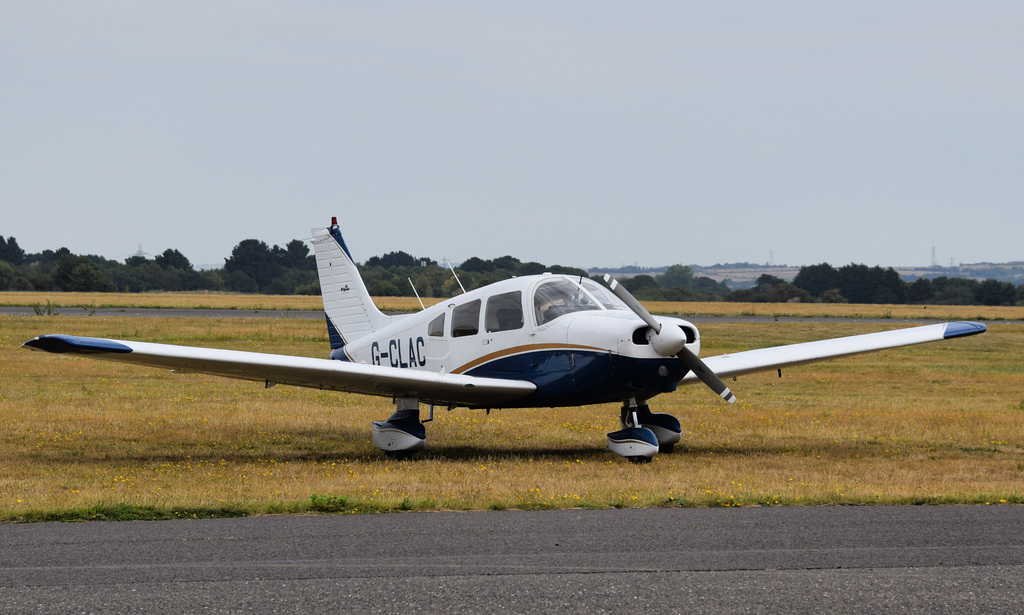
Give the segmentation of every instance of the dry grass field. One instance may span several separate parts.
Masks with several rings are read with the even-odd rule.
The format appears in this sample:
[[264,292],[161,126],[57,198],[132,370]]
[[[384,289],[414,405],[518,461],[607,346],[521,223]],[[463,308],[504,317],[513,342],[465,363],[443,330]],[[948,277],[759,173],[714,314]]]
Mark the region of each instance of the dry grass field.
[[[87,293],[65,292],[0,292],[0,306],[43,306],[50,304],[58,310],[62,307],[101,308],[185,308],[251,310],[323,310],[323,304],[320,296],[279,295],[243,295],[227,293]],[[377,298],[377,305],[384,309],[399,311],[413,311],[421,308],[415,297]],[[439,299],[424,299],[426,306],[436,303]]]
[[[652,409],[674,413],[682,421],[685,434],[675,453],[635,466],[605,450],[605,433],[617,429],[617,406],[493,411],[439,410],[427,429],[427,451],[412,460],[389,461],[370,442],[369,423],[391,413],[390,400],[228,380],[27,351],[18,346],[38,333],[64,333],[326,357],[327,337],[321,321],[294,319],[75,317],[0,317],[0,520],[147,518],[316,512],[356,513],[396,510],[535,509],[539,508],[914,503],[1024,503],[1024,325],[993,322],[985,335],[839,360],[743,378],[731,384],[740,401],[728,406],[699,385],[655,398]],[[714,323],[702,326],[703,355],[900,327],[899,323],[855,323],[838,319],[832,322]]]
[[[991,321],[1024,319],[1024,307],[988,306],[946,306],[789,303],[762,304],[717,302],[643,302],[650,311],[657,314],[695,314],[712,316],[887,318],[898,320],[918,319],[983,320]],[[49,304],[59,311],[60,307],[103,308],[191,308],[246,310],[322,310],[322,302],[320,296],[243,295],[224,293],[83,293],[61,292],[0,292],[0,306],[44,306]],[[380,309],[393,311],[419,311],[420,305],[415,297],[385,297],[374,299]],[[427,307],[443,300],[434,298],[423,298]]]

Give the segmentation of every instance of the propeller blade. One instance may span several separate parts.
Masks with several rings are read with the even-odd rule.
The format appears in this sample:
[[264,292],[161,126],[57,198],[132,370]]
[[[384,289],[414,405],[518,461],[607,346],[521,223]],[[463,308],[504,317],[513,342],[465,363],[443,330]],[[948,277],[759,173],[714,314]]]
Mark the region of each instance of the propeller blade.
[[713,390],[723,399],[730,403],[737,401],[735,396],[724,382],[695,354],[687,348],[684,347],[677,355],[690,370],[703,382]]
[[605,274],[604,279],[614,294],[621,300],[639,317],[650,327],[657,333],[661,332],[662,325],[619,283],[609,275]]
[[[737,399],[726,384],[695,354],[685,347],[685,338],[681,338],[677,345],[673,346],[673,353],[683,362],[686,367],[723,399],[730,403],[734,403]],[[655,319],[632,295],[632,294],[607,273],[603,278],[614,294],[618,297],[655,332],[656,337],[662,333],[662,324]],[[666,346],[675,343],[665,339]],[[661,345],[652,340],[652,343],[656,348]],[[677,352],[674,348],[680,348]]]

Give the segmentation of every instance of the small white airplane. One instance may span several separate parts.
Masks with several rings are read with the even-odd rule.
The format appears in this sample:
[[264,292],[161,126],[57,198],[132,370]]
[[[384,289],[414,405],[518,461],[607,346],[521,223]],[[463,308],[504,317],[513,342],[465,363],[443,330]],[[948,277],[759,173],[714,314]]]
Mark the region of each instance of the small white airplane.
[[618,283],[606,275],[611,290],[586,277],[544,274],[513,278],[471,291],[410,315],[388,316],[377,310],[359,274],[334,217],[330,227],[312,229],[331,351],[326,359],[61,335],[42,335],[22,345],[37,350],[264,382],[267,387],[282,384],[391,397],[397,407],[387,420],[372,422],[373,442],[389,456],[402,457],[424,448],[426,431],[420,417],[420,404],[429,404],[431,420],[435,406],[491,409],[621,403],[621,430],[607,434],[608,449],[633,461],[648,461],[659,452],[670,452],[681,437],[681,423],[669,414],[651,412],[647,400],[685,384],[701,381],[730,403],[736,399],[722,378],[879,350],[978,334],[988,329],[980,322],[953,322],[698,358],[701,343],[697,327],[684,319],[653,316]]

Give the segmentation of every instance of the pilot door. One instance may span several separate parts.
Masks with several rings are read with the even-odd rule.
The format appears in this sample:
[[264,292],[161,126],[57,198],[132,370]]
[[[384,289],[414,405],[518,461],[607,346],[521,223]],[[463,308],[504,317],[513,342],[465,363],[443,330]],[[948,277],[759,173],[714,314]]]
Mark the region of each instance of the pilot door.
[[450,319],[450,310],[434,318],[428,325],[428,330],[424,342],[424,349],[427,369],[441,373],[448,373],[453,366],[448,365],[450,352],[448,335],[446,329],[446,324]]

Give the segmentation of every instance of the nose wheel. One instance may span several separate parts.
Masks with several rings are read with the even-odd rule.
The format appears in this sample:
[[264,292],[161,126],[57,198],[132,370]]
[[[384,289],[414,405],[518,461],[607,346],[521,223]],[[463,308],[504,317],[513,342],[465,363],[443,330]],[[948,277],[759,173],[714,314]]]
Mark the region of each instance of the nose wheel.
[[642,427],[649,429],[656,435],[660,453],[671,453],[681,438],[681,424],[677,418],[667,413],[657,413],[651,412],[649,406],[645,403],[637,403],[632,400],[623,405],[620,416],[620,421],[625,428],[631,421]]
[[621,409],[620,419],[623,429],[607,434],[609,450],[624,457],[635,463],[647,462],[658,453],[670,453],[681,438],[681,424],[674,416],[663,413],[652,413],[645,403],[638,404],[635,400],[628,400]]

